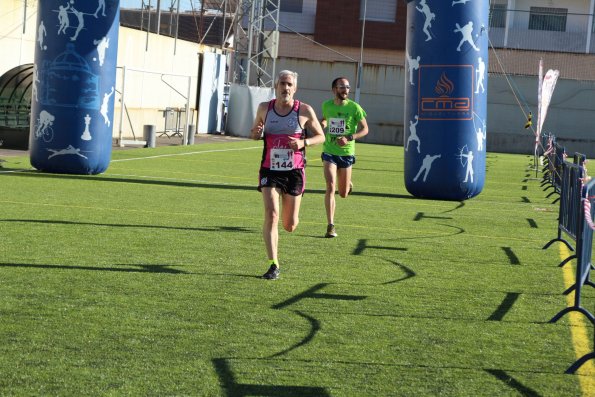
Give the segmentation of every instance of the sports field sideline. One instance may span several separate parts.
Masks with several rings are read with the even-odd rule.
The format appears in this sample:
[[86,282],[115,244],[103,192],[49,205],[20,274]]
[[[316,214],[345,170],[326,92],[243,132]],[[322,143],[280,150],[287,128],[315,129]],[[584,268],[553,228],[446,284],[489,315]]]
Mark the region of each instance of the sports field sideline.
[[[532,156],[488,153],[485,190],[476,198],[462,202],[413,199],[403,186],[403,147],[358,144],[352,197],[337,200],[336,226],[339,237],[325,240],[324,185],[319,147],[308,148],[307,185],[297,232],[280,232],[281,280],[268,281],[258,278],[267,268],[261,234],[262,200],[255,187],[263,142],[231,140],[217,143],[114,151],[108,172],[95,176],[41,174],[29,169],[28,156],[0,156],[0,233],[0,395],[352,396],[595,396],[595,362],[588,362],[573,376],[563,372],[579,357],[593,350],[593,327],[579,315],[569,314],[553,325],[547,321],[573,300],[561,294],[573,281],[573,263],[562,268],[556,266],[567,254],[559,243],[543,251],[542,246],[556,235],[557,204],[540,187],[541,174],[535,179]],[[586,309],[594,310],[595,290],[586,288],[582,299]]]

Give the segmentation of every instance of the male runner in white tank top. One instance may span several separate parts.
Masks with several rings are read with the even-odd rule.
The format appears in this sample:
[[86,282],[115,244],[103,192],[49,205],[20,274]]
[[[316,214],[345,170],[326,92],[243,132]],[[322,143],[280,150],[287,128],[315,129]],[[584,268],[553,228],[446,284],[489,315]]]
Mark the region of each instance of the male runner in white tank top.
[[[264,146],[259,178],[258,190],[262,192],[264,207],[263,237],[269,261],[269,269],[262,277],[266,279],[277,279],[279,275],[278,246],[278,225],[281,199],[281,216],[284,229],[292,233],[298,225],[301,199],[305,186],[305,147],[322,143],[325,138],[322,128],[312,107],[293,98],[296,91],[298,74],[285,69],[278,74],[275,84],[276,100],[260,103],[251,131],[251,138],[257,140],[264,136]],[[310,133],[312,137],[306,138],[305,130]]]

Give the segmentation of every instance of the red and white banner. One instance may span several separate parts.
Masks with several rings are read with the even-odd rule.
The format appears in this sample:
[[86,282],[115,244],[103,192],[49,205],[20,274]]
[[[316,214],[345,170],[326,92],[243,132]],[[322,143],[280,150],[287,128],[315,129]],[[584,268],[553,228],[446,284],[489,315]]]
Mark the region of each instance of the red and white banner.
[[587,224],[591,229],[595,230],[595,226],[592,219],[591,208],[591,202],[590,197],[588,197],[583,199],[584,209],[584,214],[585,220]]

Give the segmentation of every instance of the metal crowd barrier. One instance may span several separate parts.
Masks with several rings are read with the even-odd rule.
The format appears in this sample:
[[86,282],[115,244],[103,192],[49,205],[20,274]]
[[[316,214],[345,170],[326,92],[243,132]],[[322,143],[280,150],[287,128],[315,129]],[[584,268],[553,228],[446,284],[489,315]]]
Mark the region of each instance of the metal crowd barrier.
[[544,150],[543,157],[543,165],[542,172],[543,176],[542,183],[542,187],[549,183],[551,183],[550,178],[551,176],[550,165],[553,165],[554,159],[554,152],[555,136],[552,134],[543,134],[541,138],[542,140],[541,146]]
[[[561,189],[562,177],[562,168],[566,155],[565,147],[562,146],[555,142],[555,138],[554,137],[553,151],[549,157],[548,166],[547,181],[546,179],[542,185],[550,184],[544,188],[544,192],[545,191],[552,187],[553,191],[549,193],[546,197],[548,198],[554,194],[560,194]],[[554,202],[554,203],[560,199],[558,196]]]
[[[563,266],[572,259],[576,259],[575,283],[564,292],[565,296],[575,291],[573,304],[557,313],[549,322],[554,323],[567,313],[574,311],[581,313],[589,320],[591,324],[595,326],[595,316],[582,306],[581,297],[583,286],[595,287],[595,283],[590,280],[591,270],[595,269],[592,262],[593,234],[595,217],[592,208],[595,209],[595,178],[585,184],[586,172],[584,165],[586,158],[583,154],[576,153],[572,162],[565,161],[565,149],[556,143],[556,137],[551,134],[543,138],[542,144],[545,149],[544,155],[546,164],[543,169],[543,180],[542,187],[547,184],[551,185],[559,195],[560,204],[558,222],[558,236],[547,243],[542,249],[546,249],[554,242],[559,241],[564,243],[570,250],[574,251],[571,245],[563,237],[563,232],[576,242],[576,252],[561,262],[559,266]],[[586,362],[595,358],[595,350],[578,359],[566,370],[566,374],[572,374]]]
[[[591,180],[588,184],[584,186],[583,193],[581,199],[581,215],[578,220],[580,232],[577,239],[577,263],[575,284],[566,290],[565,295],[574,290],[575,292],[573,305],[562,310],[551,319],[550,322],[555,322],[564,315],[572,311],[576,311],[581,313],[587,317],[594,326],[595,324],[595,316],[581,305],[581,292],[584,285],[595,287],[595,283],[590,280],[590,274],[592,267],[592,251],[593,231],[592,227],[594,218],[591,208],[595,208],[595,180]],[[573,373],[590,359],[595,359],[595,351],[585,355],[577,360],[567,369],[566,373]],[[586,204],[584,200],[589,200]],[[589,225],[589,219],[591,224]]]
[[[577,236],[579,233],[579,220],[581,213],[581,203],[582,181],[584,174],[583,164],[586,159],[584,155],[576,153],[574,157],[574,164],[567,161],[562,161],[561,165],[560,190],[560,199],[557,237],[549,241],[542,249],[546,249],[555,242],[559,241],[563,243],[572,251],[575,249],[570,244],[563,236],[563,232],[573,240],[577,242]],[[571,260],[577,258],[575,253],[562,261],[559,265],[561,267]]]

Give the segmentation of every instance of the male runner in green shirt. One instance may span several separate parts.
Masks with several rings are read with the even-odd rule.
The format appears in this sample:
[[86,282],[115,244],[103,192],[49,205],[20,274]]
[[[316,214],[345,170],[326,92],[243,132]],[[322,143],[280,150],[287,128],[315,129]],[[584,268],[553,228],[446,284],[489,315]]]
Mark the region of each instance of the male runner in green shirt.
[[324,173],[326,182],[325,205],[328,225],[325,237],[332,238],[337,236],[334,224],[334,217],[336,204],[335,199],[335,192],[338,184],[339,195],[345,199],[351,191],[353,185],[351,181],[352,166],[355,162],[355,140],[363,137],[368,134],[368,126],[365,118],[367,113],[355,102],[348,99],[348,95],[350,88],[349,81],[344,77],[337,77],[332,83],[333,99],[325,101],[322,105],[323,119],[321,123],[325,131],[325,141],[323,145],[322,159],[324,166]]

